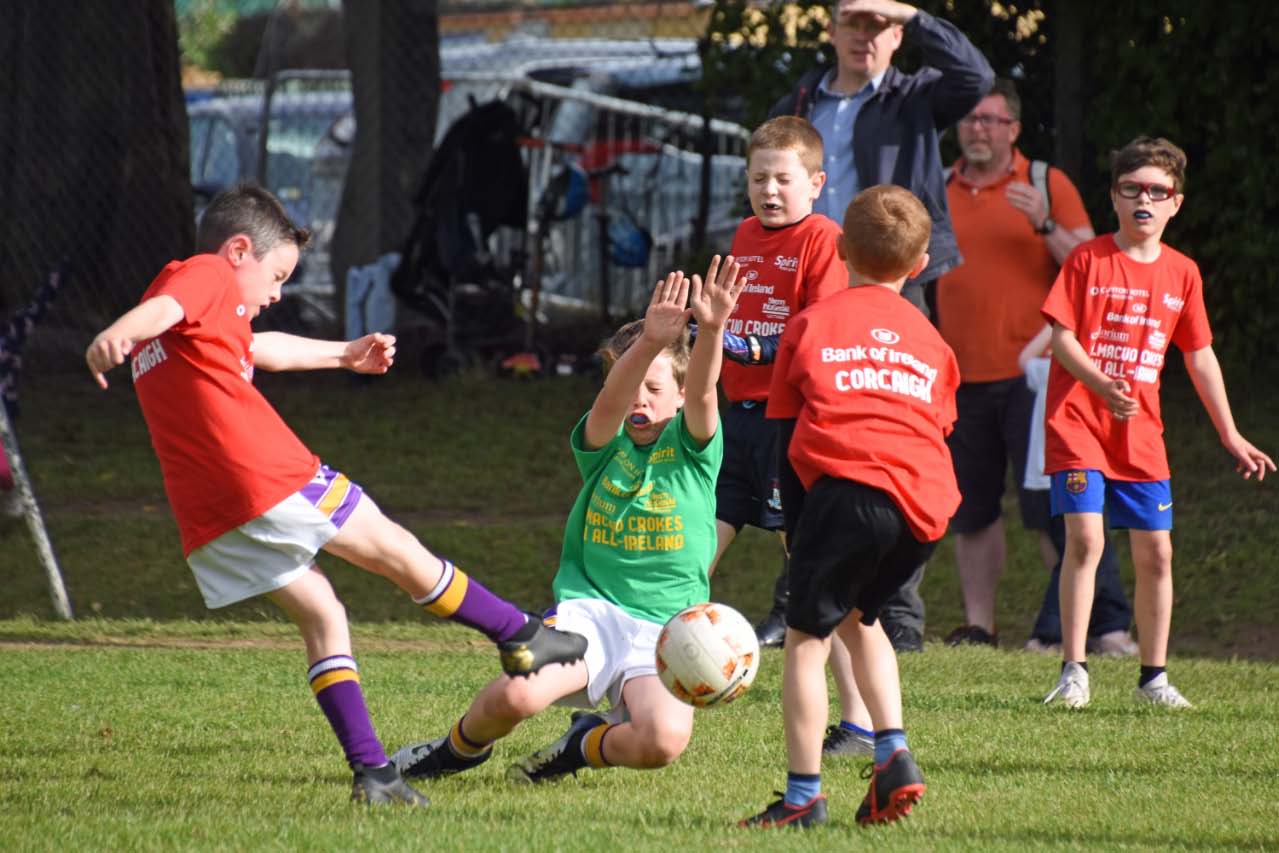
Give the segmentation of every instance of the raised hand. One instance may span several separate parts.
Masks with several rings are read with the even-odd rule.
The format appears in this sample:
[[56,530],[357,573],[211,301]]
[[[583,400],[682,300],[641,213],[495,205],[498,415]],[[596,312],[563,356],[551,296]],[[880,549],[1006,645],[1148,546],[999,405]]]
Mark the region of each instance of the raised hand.
[[680,339],[684,332],[691,312],[685,307],[688,301],[689,283],[682,272],[670,272],[665,279],[657,282],[651,301],[644,318],[643,337],[654,343],[664,347]]
[[1021,182],[1010,182],[1005,191],[1005,195],[1011,206],[1020,211],[1027,217],[1033,227],[1037,229],[1041,228],[1050,214],[1048,203],[1041,192],[1031,185]]
[[699,325],[699,330],[708,331],[721,330],[730,316],[745,285],[745,279],[739,276],[740,266],[732,255],[725,257],[722,263],[719,254],[712,258],[704,281],[695,274],[692,279],[692,285],[689,300],[690,309],[693,317]]
[[893,0],[845,0],[837,4],[837,13],[841,18],[864,14],[881,16],[890,24],[905,24],[915,17],[918,10],[915,6]]

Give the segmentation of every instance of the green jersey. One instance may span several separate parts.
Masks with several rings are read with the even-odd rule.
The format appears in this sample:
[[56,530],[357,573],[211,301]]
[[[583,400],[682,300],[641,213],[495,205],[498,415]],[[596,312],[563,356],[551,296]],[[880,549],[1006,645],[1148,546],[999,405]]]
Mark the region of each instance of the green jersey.
[[556,600],[587,598],[608,600],[638,619],[663,623],[684,607],[709,600],[709,567],[716,548],[715,486],[723,454],[721,429],[700,449],[687,431],[682,410],[670,421],[656,441],[645,447],[636,446],[622,427],[608,444],[594,451],[583,447],[586,416],[578,423],[569,440],[584,483],[567,521],[559,570],[552,584]]

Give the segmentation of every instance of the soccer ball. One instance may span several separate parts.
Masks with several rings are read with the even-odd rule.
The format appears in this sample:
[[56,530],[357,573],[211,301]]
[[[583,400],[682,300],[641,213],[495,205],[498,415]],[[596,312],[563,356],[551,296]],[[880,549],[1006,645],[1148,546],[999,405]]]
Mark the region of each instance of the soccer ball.
[[739,612],[723,604],[711,602],[691,606],[674,615],[663,627],[656,644],[656,669],[661,682],[679,700],[698,708],[728,703],[743,694],[753,682],[759,667],[759,646],[753,627]]

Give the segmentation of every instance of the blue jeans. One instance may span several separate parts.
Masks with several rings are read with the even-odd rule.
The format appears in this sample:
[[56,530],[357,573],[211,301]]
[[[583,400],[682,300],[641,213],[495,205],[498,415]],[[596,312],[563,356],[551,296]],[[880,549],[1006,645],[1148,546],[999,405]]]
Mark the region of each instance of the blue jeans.
[[[1131,623],[1132,613],[1120,576],[1115,551],[1108,534],[1103,553],[1096,573],[1095,590],[1087,636],[1096,637],[1118,630],[1127,631]],[[1049,532],[1059,557],[1051,572],[1050,580],[1031,635],[1045,644],[1059,644],[1062,640],[1059,588],[1062,555],[1065,549],[1065,527],[1063,515],[1052,517]]]

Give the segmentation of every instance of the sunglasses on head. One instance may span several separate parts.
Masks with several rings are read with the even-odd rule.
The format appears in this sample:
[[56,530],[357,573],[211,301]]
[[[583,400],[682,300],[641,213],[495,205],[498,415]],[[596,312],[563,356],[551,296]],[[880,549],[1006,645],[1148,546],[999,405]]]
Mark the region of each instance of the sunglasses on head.
[[1132,181],[1122,181],[1115,185],[1116,192],[1122,197],[1129,199],[1138,199],[1144,191],[1152,201],[1159,202],[1171,198],[1174,194],[1174,187],[1158,183],[1147,183]]

